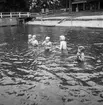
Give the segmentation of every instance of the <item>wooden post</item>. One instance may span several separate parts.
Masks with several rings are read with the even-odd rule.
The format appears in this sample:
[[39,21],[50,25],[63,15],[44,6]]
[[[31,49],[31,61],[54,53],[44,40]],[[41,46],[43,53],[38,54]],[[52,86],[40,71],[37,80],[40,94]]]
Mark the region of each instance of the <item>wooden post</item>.
[[19,19],[21,17],[21,13],[19,11]]
[[100,9],[100,0],[98,3],[98,9]]
[[83,11],[85,11],[85,3],[83,3]]
[[10,18],[12,18],[12,13],[10,11]]
[[72,12],[72,0],[69,0],[69,11]]
[[66,10],[67,12],[68,4],[68,0],[66,0]]
[[80,11],[79,10],[78,4],[77,3],[76,12]]
[[2,19],[3,16],[2,13],[0,14]]
[[30,17],[30,13],[28,12],[27,11],[27,16]]

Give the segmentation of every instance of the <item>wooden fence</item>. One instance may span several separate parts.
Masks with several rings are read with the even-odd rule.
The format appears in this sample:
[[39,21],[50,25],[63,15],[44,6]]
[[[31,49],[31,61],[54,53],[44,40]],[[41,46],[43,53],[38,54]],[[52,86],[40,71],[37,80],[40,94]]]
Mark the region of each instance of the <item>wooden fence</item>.
[[36,13],[32,13],[28,12],[1,12],[0,14],[0,18],[5,18],[9,17],[7,18],[17,17],[21,18],[22,17],[35,17],[40,14]]

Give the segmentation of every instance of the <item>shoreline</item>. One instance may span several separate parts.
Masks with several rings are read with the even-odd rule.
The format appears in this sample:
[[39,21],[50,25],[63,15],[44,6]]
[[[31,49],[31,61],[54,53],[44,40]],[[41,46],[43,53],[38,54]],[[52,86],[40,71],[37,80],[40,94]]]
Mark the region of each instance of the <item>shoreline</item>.
[[51,17],[45,18],[39,17],[38,16],[36,20],[27,22],[26,24],[30,25],[34,25],[47,26],[58,26],[73,27],[83,27],[98,28],[103,28],[103,15],[99,16],[83,16],[72,18],[74,17]]
[[60,21],[33,21],[35,22],[31,22],[25,23],[29,25],[34,25],[47,26],[59,26],[72,27],[82,27],[89,28],[87,27],[92,28],[103,28],[103,21],[66,21],[59,24],[58,22]]

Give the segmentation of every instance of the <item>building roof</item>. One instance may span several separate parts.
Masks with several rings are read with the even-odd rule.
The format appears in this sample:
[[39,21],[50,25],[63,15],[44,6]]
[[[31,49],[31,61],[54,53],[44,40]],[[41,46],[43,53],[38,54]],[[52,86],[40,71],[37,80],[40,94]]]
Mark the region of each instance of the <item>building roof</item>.
[[89,2],[96,1],[103,1],[101,0],[73,0],[72,4],[76,4]]
[[72,4],[84,3],[88,2],[86,1],[88,0],[73,0]]

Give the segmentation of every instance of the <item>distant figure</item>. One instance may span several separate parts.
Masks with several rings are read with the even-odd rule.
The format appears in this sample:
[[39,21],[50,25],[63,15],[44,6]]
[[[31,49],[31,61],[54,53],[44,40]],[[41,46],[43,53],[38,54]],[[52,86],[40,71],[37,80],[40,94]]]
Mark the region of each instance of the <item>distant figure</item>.
[[41,44],[44,46],[45,50],[45,52],[50,52],[52,47],[52,42],[50,41],[50,37],[47,36],[45,39],[45,41]]
[[32,38],[31,42],[34,47],[38,46],[39,43],[38,42],[36,39],[36,35],[33,35]]
[[65,37],[66,36],[62,35],[60,37],[60,50],[62,54],[67,54],[67,42],[65,41]]
[[30,33],[28,36],[28,44],[31,44],[32,39],[32,35]]
[[84,52],[85,48],[83,46],[79,46],[78,48],[77,55],[77,61],[80,62],[84,62],[84,57],[85,59]]
[[78,7],[76,7],[76,12],[79,12]]

